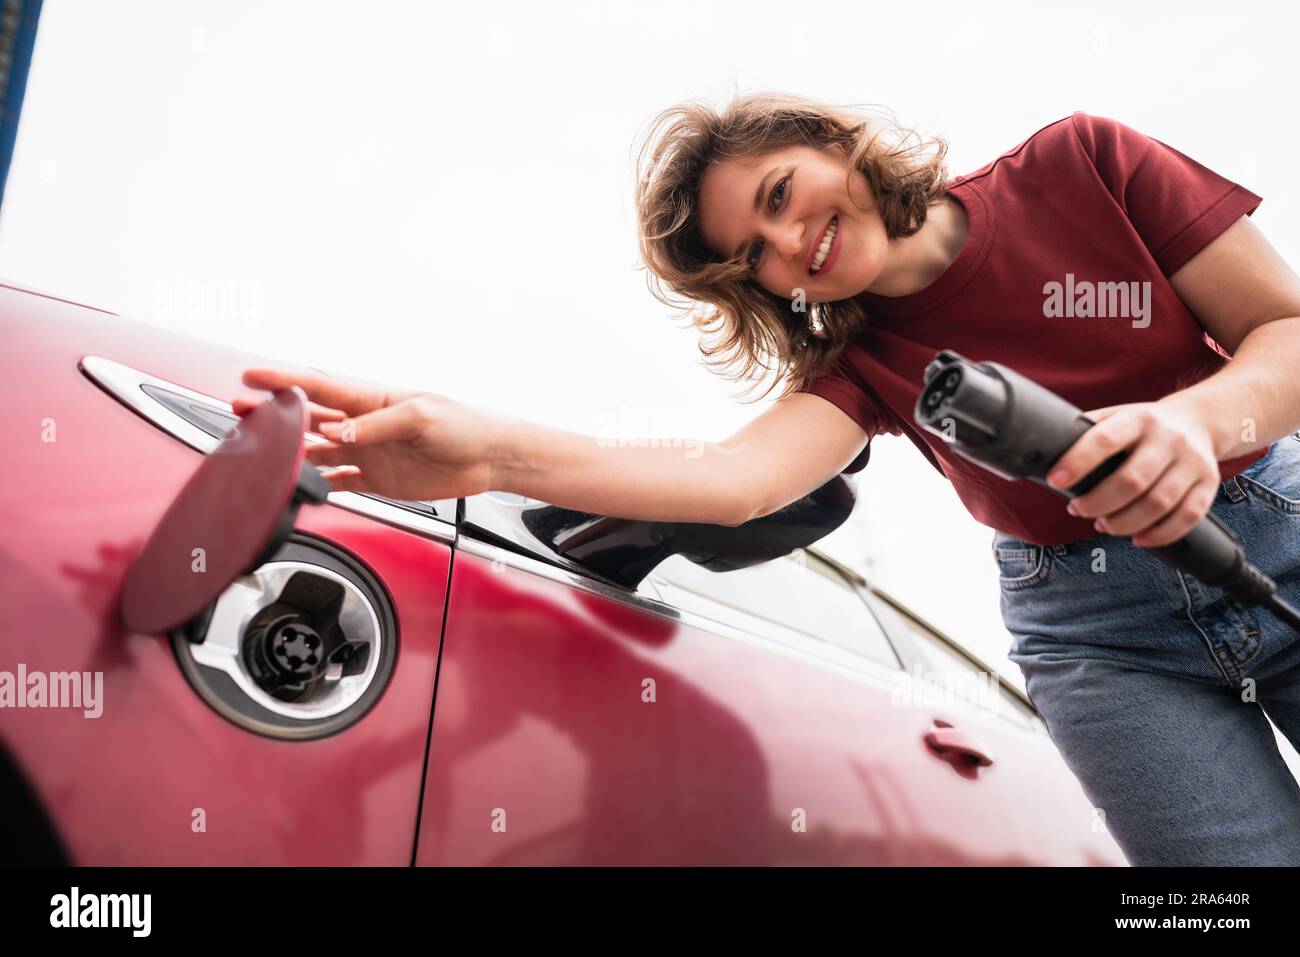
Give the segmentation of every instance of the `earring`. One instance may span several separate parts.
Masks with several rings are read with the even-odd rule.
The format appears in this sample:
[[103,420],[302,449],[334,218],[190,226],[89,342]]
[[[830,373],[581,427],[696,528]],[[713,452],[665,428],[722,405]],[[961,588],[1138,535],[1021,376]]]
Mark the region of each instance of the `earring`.
[[827,338],[823,323],[820,319],[814,312],[810,310],[808,316],[808,323],[810,330],[812,336],[823,339]]

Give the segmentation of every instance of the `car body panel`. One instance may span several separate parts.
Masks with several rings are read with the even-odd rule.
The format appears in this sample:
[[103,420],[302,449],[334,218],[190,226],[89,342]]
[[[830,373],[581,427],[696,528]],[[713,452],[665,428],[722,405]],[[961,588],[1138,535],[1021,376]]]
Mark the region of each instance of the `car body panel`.
[[114,400],[77,370],[78,359],[87,352],[104,355],[211,395],[231,396],[254,357],[103,314],[62,301],[0,289],[0,335],[7,344],[4,424],[9,472],[0,488],[0,510],[7,518],[0,549],[0,612],[7,623],[1,668],[10,672],[103,672],[102,715],[92,718],[70,709],[7,709],[0,713],[0,735],[48,809],[75,864],[410,864],[450,564],[450,542],[422,537],[328,505],[303,507],[295,528],[350,550],[380,579],[398,612],[400,666],[376,708],[343,733],[316,741],[289,742],[260,737],[227,722],[202,702],[183,676],[165,637],[130,633],[118,620],[117,597],[132,558],[204,457]]
[[[863,659],[856,669],[815,657],[798,647],[715,626],[644,599],[622,599],[572,586],[561,571],[503,549],[462,542],[456,553],[416,863],[437,865],[584,864],[702,865],[889,864],[981,865],[1123,863],[1107,836],[1088,833],[1088,808],[1071,777],[1056,796],[1055,813],[1076,816],[1080,825],[1055,836],[1037,820],[1012,815],[1014,787],[1036,788],[1032,777],[1059,771],[1059,761],[1045,735],[954,707],[899,706],[905,673]],[[994,766],[967,777],[930,752],[924,740],[936,717],[953,721],[998,754]]]

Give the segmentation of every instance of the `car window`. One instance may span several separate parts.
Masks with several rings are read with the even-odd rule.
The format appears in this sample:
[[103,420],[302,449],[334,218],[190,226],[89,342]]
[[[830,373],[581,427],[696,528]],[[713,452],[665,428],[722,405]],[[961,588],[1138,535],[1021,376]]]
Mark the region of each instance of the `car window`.
[[925,659],[922,678],[942,686],[956,698],[973,707],[989,711],[1018,725],[1036,728],[1039,720],[1034,710],[1012,691],[1003,686],[996,676],[943,637],[913,617],[900,611],[884,600],[874,600],[872,605],[889,625],[904,629]]
[[706,617],[714,617],[728,609],[752,615],[836,645],[885,664],[900,668],[900,663],[884,631],[854,586],[832,565],[800,548],[787,555],[744,569],[716,573],[677,554],[657,566],[654,576],[667,602]]

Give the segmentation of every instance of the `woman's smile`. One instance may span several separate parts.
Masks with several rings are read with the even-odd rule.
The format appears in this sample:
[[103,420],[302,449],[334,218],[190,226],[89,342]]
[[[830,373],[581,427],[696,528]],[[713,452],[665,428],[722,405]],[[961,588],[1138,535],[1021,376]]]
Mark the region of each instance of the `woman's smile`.
[[813,275],[821,275],[829,272],[837,258],[841,243],[838,228],[838,215],[834,214],[831,218],[824,231],[820,242],[813,250],[809,262],[809,272]]
[[747,263],[753,283],[788,300],[804,292],[817,302],[841,301],[857,295],[878,279],[890,249],[887,232],[864,175],[848,167],[848,157],[839,149],[816,150],[801,143],[753,157],[726,157],[714,163],[701,178],[699,228],[701,238],[719,259]]

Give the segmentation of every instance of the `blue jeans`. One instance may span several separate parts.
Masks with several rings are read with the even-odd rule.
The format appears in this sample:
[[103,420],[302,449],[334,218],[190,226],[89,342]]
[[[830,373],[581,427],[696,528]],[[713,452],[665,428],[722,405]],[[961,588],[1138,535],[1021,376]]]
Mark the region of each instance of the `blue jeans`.
[[[1000,574],[1002,616],[1013,640],[1009,656],[1024,674],[1027,691],[1057,747],[1110,832],[1133,865],[1300,865],[1300,787],[1282,759],[1266,716],[1300,750],[1300,636],[1265,609],[1245,607],[1167,565],[1126,538],[1104,535],[1068,544],[1039,546],[997,531],[992,546]],[[1249,560],[1278,583],[1280,596],[1300,608],[1300,431],[1276,441],[1264,457],[1221,485],[1210,512],[1236,533]]]

